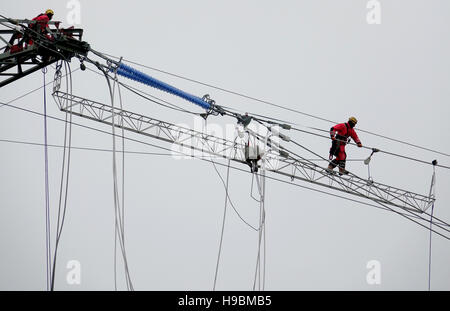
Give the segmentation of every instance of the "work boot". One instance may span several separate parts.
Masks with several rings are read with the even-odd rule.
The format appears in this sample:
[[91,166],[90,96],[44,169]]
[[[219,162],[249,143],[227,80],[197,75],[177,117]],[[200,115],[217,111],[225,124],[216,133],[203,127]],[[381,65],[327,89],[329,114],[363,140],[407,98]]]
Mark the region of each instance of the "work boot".
[[333,174],[333,171],[334,167],[330,165],[326,168],[326,171],[331,174],[332,172]]
[[341,168],[339,170],[339,175],[346,175],[350,173],[346,170]]

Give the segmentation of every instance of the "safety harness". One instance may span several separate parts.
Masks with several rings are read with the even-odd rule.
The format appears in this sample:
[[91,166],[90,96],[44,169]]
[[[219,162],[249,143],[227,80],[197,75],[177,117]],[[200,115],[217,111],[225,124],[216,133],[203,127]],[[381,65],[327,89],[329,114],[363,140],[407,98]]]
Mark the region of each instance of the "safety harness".
[[[336,139],[332,141],[332,145],[330,149],[330,160],[332,160],[333,156],[338,156],[341,144],[345,146],[348,142],[350,138],[349,130],[349,126],[348,123],[345,123],[346,129],[346,133],[345,135],[341,135],[337,134],[335,136]],[[334,127],[330,128],[330,132],[334,133]]]

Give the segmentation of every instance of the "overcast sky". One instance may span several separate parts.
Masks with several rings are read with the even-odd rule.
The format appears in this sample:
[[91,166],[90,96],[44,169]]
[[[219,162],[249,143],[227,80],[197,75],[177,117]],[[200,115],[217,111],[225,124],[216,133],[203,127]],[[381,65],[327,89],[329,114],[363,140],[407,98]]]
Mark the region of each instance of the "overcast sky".
[[[358,128],[450,154],[449,123],[450,75],[450,2],[445,0],[381,0],[381,24],[368,24],[366,0],[256,1],[179,1],[79,1],[84,38],[94,49],[156,68],[334,121],[343,122],[352,115],[358,118],[357,132],[364,145],[431,162],[436,159],[443,165],[450,165],[449,157],[359,132]],[[428,290],[429,231],[393,213],[267,179],[266,208],[266,290]],[[132,281],[136,290],[211,290],[213,286],[224,204],[224,188],[211,163],[198,160],[176,160],[169,156],[128,154],[125,160],[125,224],[126,248]],[[112,153],[74,149],[71,155],[70,178],[67,213],[57,264],[56,290],[114,290],[114,221]],[[36,146],[0,141],[0,228],[0,290],[46,290],[44,166],[44,148]],[[259,236],[241,221],[229,206],[227,216],[216,290],[252,290]],[[146,73],[198,96],[208,94],[220,105],[291,121],[297,124],[328,130],[332,124],[141,67]],[[375,154],[370,167],[374,181],[427,195],[433,170],[431,166],[383,154]],[[42,117],[4,106],[0,108],[0,139],[42,143],[44,138]],[[69,1],[17,1],[1,3],[1,14],[14,18],[31,18],[51,7],[55,12],[55,19],[67,26],[71,20]],[[259,205],[250,197],[251,173],[231,170],[229,195],[242,216],[255,227],[259,223]],[[450,241],[435,235],[432,239],[432,265],[431,286],[432,290],[450,290]],[[124,109],[166,121],[194,126],[192,115],[166,110],[123,90]],[[73,75],[73,94],[108,104],[108,91],[105,79],[91,72],[77,70]],[[49,152],[50,191],[52,232],[56,225],[62,157],[62,148],[50,147]],[[450,222],[450,170],[437,168],[435,216]],[[112,136],[74,126],[72,146],[112,149]],[[44,84],[40,71],[0,89],[0,101],[7,102]],[[330,141],[315,136],[294,132],[288,134],[298,142],[324,157],[328,156]],[[43,89],[11,104],[43,112]],[[49,119],[49,144],[62,145],[64,136],[64,123]],[[142,85],[132,84],[149,93],[196,112],[201,112],[200,108]],[[67,263],[73,260],[81,264],[81,284],[67,284]],[[367,283],[368,263],[373,260],[380,262],[381,284],[371,285]],[[363,178],[367,178],[367,167],[360,161],[349,161],[346,168]],[[363,159],[370,154],[369,150],[347,146],[348,159]],[[127,141],[126,150],[148,152],[164,152],[157,148]],[[74,116],[74,122],[109,131],[110,127]],[[48,95],[48,114],[65,118]],[[213,117],[208,121],[223,125],[235,123],[233,119]],[[156,140],[128,134],[132,137],[160,146],[171,147]],[[126,289],[120,261],[118,289]],[[316,158],[302,149],[286,145],[307,158]],[[50,68],[46,76],[47,82],[53,79],[54,69]],[[72,70],[79,68],[79,61],[73,59]],[[227,168],[219,166],[220,173],[225,177]]]

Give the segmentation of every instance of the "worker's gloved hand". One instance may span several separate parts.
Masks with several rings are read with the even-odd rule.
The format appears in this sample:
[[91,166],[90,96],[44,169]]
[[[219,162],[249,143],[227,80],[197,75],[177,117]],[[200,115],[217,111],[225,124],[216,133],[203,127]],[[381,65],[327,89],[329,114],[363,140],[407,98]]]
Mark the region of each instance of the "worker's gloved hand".
[[363,145],[359,142],[358,144],[357,142],[357,146],[361,148],[362,146]]

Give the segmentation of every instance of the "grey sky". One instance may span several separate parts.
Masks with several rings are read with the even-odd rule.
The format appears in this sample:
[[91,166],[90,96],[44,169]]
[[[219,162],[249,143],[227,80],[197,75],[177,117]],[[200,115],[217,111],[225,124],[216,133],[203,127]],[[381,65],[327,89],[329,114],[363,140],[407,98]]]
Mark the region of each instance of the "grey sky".
[[[81,27],[85,30],[84,38],[94,49],[332,120],[343,122],[351,115],[357,116],[359,128],[449,153],[450,47],[450,1],[381,1],[381,25],[367,25],[365,0],[331,1],[192,1],[81,1]],[[428,231],[395,214],[288,185],[267,180],[267,239],[266,290],[426,290],[428,285]],[[126,156],[126,233],[126,247],[134,288],[140,290],[212,290],[223,210],[224,189],[212,165],[198,160],[175,160],[169,157],[131,154]],[[60,290],[113,290],[114,220],[111,153],[72,150],[68,212],[58,259],[56,288]],[[45,225],[43,148],[0,142],[1,158],[0,216],[1,238],[0,290],[45,290]],[[229,208],[217,286],[218,290],[251,290],[257,253],[257,233],[250,231]],[[329,129],[330,124],[146,69],[138,68],[153,76],[198,96],[208,93],[220,104],[241,110],[268,115],[304,125]],[[378,153],[372,160],[371,171],[376,181],[423,194],[428,193],[432,170],[429,166]],[[43,142],[43,123],[42,118],[3,106],[0,110],[0,139]],[[28,1],[2,2],[0,13],[13,18],[31,18],[48,8],[55,10],[55,19],[67,24],[67,1]],[[250,197],[251,174],[231,171],[230,196],[242,215],[254,225],[258,223],[258,205]],[[432,290],[450,290],[450,241],[433,236]],[[449,158],[359,132],[362,144],[449,166]],[[125,109],[176,123],[194,124],[192,116],[163,109],[124,91]],[[105,80],[89,71],[73,73],[74,94],[104,102],[109,100]],[[450,221],[450,170],[437,169],[435,216]],[[55,225],[62,154],[61,149],[50,148],[50,173],[52,229]],[[72,145],[85,147],[111,148],[112,136],[74,127]],[[38,72],[0,90],[0,101],[5,102],[42,85],[42,73]],[[328,156],[329,141],[309,135],[290,133],[293,138],[323,156]],[[13,103],[18,106],[42,112],[43,95],[42,90]],[[81,285],[68,285],[66,262],[77,259],[81,264]],[[381,264],[381,285],[368,285],[366,263],[377,259]],[[63,144],[64,123],[49,120],[49,142]],[[138,87],[190,110],[201,111],[197,107],[144,86]],[[360,162],[348,162],[348,169],[363,177],[367,176],[367,167]],[[346,148],[350,159],[366,158],[370,152],[350,146]],[[160,152],[155,148],[127,141],[125,148],[136,151]],[[73,121],[109,131],[109,127],[75,117]],[[64,118],[49,95],[49,114]],[[119,264],[119,289],[125,289],[122,268]],[[214,118],[210,121],[225,124],[234,120]],[[159,142],[129,134],[136,138],[167,147]],[[46,80],[53,80],[54,69],[50,69]],[[78,61],[73,60],[72,69],[78,68]]]

